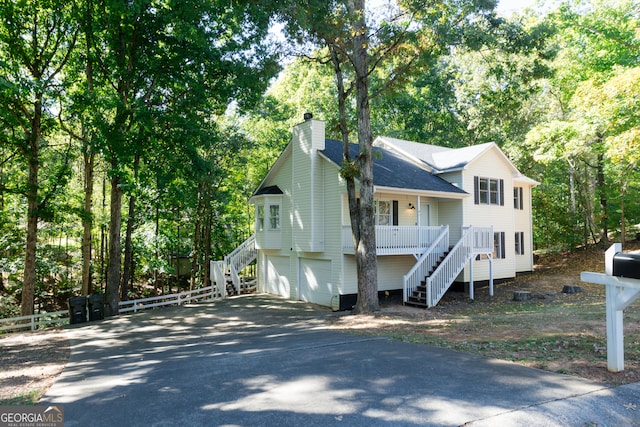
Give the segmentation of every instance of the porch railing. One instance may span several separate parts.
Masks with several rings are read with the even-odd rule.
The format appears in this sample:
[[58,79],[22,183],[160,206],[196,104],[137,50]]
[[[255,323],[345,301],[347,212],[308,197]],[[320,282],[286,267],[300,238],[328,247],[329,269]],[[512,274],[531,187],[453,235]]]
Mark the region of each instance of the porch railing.
[[441,227],[440,233],[431,245],[422,255],[411,270],[403,278],[403,297],[405,304],[408,300],[408,296],[413,294],[421,283],[440,259],[445,254],[449,247],[449,225]]
[[426,278],[426,288],[427,306],[431,307],[435,306],[467,263],[478,254],[483,253],[491,253],[493,250],[493,227],[464,227],[462,237],[443,261],[430,276]]
[[[439,236],[442,230],[442,226],[375,226],[376,240],[376,249],[377,255],[390,255],[413,254],[417,256],[425,252]],[[344,253],[354,253],[354,248],[351,227],[347,225],[343,226],[342,237],[342,245]]]

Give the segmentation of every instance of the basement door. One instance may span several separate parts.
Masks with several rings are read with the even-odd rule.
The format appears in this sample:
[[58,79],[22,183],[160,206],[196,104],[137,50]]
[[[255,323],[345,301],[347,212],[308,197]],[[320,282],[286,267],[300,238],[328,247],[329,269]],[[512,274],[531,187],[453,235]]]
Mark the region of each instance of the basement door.
[[299,258],[299,300],[313,303],[325,306],[331,306],[332,291],[332,264],[331,260],[323,260],[304,258]]

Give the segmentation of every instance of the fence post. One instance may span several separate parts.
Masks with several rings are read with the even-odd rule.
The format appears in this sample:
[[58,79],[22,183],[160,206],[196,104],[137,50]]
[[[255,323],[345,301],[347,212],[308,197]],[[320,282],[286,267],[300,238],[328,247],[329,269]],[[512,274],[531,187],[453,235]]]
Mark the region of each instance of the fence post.
[[35,322],[35,315],[32,314],[31,317],[31,330],[34,331],[35,331],[36,327]]

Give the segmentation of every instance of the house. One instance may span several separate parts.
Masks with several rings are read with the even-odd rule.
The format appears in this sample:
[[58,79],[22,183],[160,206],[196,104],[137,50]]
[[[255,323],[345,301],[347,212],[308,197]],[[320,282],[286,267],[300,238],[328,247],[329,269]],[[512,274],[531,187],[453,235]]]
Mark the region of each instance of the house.
[[[495,143],[491,143],[457,149],[453,149],[383,137],[374,140],[374,190],[379,291],[403,290],[405,303],[432,307],[454,282],[466,284],[473,298],[473,281],[489,281],[516,277],[516,273],[533,271],[532,240],[531,190],[537,183],[521,174]],[[253,259],[257,262],[257,287],[260,291],[340,309],[352,308],[357,298],[357,274],[349,218],[346,184],[339,174],[342,157],[342,142],[325,138],[324,121],[308,118],[293,129],[292,138],[249,201],[255,206],[255,234],[225,260],[224,265],[231,265],[232,275],[237,279],[237,271]]]

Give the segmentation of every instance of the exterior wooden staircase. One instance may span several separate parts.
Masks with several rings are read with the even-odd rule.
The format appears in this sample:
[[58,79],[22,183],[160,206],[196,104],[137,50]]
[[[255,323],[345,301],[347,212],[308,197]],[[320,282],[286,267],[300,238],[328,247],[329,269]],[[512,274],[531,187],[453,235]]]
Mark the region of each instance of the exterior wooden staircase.
[[463,227],[462,236],[455,246],[449,248],[449,228],[446,226],[434,242],[420,257],[412,269],[404,276],[403,297],[404,304],[425,307],[432,307],[436,305],[463,269],[467,263],[471,262],[479,254],[487,254],[490,260],[493,249],[493,227]]
[[255,291],[255,279],[248,280],[238,274],[257,259],[257,251],[255,243],[255,235],[252,235],[221,261],[211,261],[211,281],[217,288],[219,293],[224,297],[231,295],[238,295],[242,293],[250,293]]
[[424,280],[421,281],[419,286],[414,290],[412,291],[412,295],[409,296],[405,304],[414,306],[423,307],[428,307],[427,302],[427,278],[431,276],[438,267],[443,262],[450,252],[450,250],[442,255],[436,262],[432,269],[427,273]]

